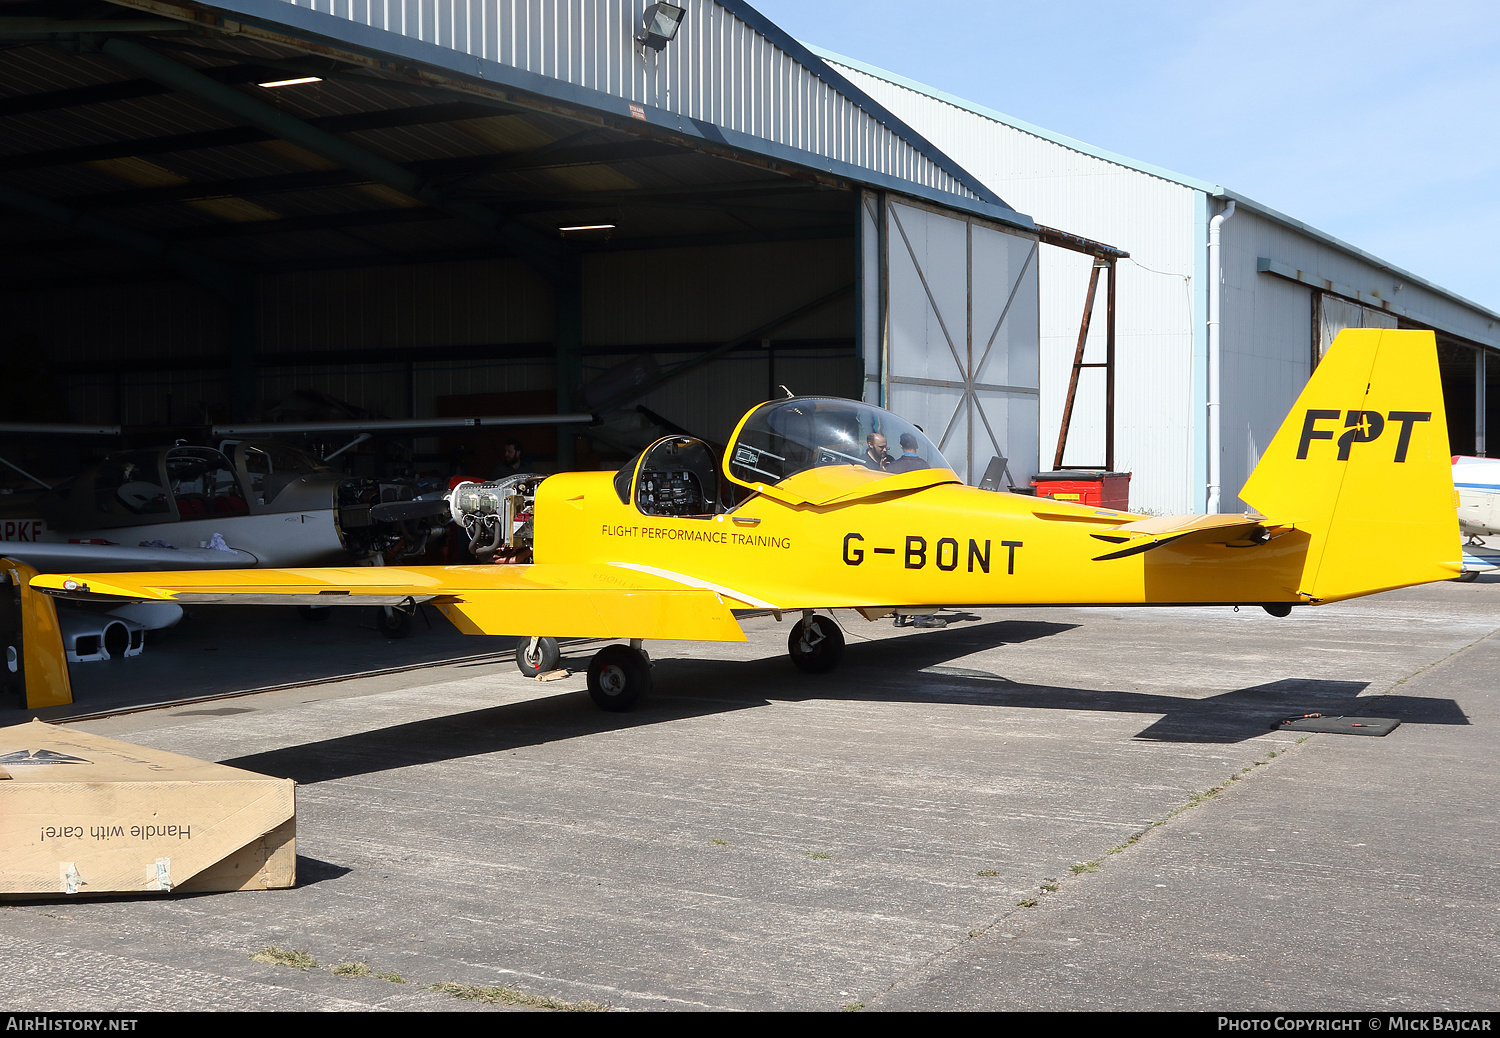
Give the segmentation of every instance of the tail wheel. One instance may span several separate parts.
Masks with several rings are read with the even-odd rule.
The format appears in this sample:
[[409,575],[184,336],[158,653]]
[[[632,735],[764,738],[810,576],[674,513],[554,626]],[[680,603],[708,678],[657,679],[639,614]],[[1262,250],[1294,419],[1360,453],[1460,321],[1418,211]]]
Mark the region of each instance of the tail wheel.
[[818,615],[803,617],[792,629],[788,641],[788,649],[792,662],[803,672],[815,674],[828,673],[836,667],[841,657],[845,644],[842,632],[832,618]]
[[518,640],[516,651],[516,663],[519,670],[523,675],[533,678],[557,668],[561,658],[558,642],[555,638],[542,637],[536,638],[524,637]]
[[587,679],[589,694],[597,706],[607,711],[622,712],[631,710],[642,696],[649,692],[652,685],[649,662],[641,652],[628,646],[616,644],[607,646],[596,653],[589,664]]

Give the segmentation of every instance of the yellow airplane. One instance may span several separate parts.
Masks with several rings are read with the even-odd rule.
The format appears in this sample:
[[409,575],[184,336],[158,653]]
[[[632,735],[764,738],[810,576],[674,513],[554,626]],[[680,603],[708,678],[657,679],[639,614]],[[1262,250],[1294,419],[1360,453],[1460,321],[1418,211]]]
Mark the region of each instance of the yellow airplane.
[[791,660],[810,673],[832,669],[844,645],[837,622],[812,610],[852,606],[869,619],[948,606],[1139,605],[1260,605],[1271,613],[1459,576],[1461,556],[1434,336],[1425,332],[1350,330],[1329,349],[1240,494],[1257,509],[1243,514],[1149,517],[964,486],[921,430],[888,411],[847,399],[793,398],[763,403],[743,416],[721,460],[700,440],[678,436],[658,440],[618,472],[578,472],[546,477],[526,499],[514,483],[460,485],[452,494],[453,513],[481,540],[514,548],[515,530],[534,531],[532,564],[39,575],[30,586],[69,597],[242,603],[406,605],[430,601],[467,634],[547,634],[631,641],[602,648],[588,666],[589,693],[606,710],[628,710],[650,686],[650,665],[641,639],[744,641],[735,610],[801,613],[788,638]]

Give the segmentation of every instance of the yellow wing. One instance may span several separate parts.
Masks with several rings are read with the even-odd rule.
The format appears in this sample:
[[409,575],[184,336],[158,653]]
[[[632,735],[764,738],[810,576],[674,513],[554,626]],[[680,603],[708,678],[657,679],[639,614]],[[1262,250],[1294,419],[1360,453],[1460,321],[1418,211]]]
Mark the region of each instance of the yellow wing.
[[58,596],[84,599],[169,600],[184,604],[222,603],[296,605],[404,605],[430,601],[464,633],[613,638],[661,638],[716,641],[745,641],[745,636],[733,616],[732,608],[747,605],[712,589],[622,567],[550,564],[525,566],[346,567],[342,568],[37,575],[31,585]]

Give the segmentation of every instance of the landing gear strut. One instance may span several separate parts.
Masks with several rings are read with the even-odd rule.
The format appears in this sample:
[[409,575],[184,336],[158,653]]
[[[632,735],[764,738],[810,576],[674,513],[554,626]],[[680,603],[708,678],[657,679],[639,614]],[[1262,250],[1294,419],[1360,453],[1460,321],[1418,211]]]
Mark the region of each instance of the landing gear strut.
[[623,712],[631,710],[640,698],[649,692],[652,684],[649,659],[638,647],[638,641],[630,646],[615,644],[604,647],[595,654],[588,667],[587,680],[589,693],[595,704],[606,711]]
[[836,667],[844,649],[844,638],[841,630],[832,618],[809,613],[796,623],[789,634],[788,651],[792,661],[799,669],[807,673],[816,674],[828,673]]

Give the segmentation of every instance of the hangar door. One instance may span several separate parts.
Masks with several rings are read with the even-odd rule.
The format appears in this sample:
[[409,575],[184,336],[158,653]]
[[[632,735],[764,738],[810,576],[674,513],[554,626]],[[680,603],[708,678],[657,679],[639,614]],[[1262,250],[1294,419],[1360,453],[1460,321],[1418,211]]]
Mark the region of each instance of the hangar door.
[[994,458],[1005,459],[999,487],[1026,485],[1037,470],[1039,450],[1039,312],[1036,239],[965,214],[923,206],[908,199],[866,192],[862,200],[861,342],[866,374],[866,398],[921,426],[967,484],[978,484]]

